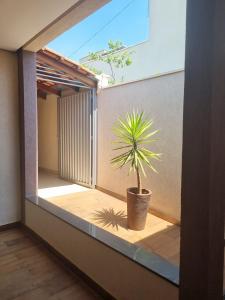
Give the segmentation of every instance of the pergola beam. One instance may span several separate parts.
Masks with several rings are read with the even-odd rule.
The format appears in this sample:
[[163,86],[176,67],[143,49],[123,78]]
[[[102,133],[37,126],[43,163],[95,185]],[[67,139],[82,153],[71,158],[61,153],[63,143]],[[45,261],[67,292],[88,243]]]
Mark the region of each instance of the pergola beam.
[[180,272],[180,300],[222,300],[223,294],[224,240],[225,161],[225,30],[225,0],[187,0],[187,9],[186,56],[183,126],[183,153],[182,176],[181,223],[181,249]]
[[58,76],[46,74],[43,73],[38,71],[37,73],[37,77],[44,80],[44,81],[46,80],[50,81],[59,83],[72,85],[86,88],[90,88],[88,86],[78,81],[73,80],[69,79],[66,79]]
[[48,87],[44,85],[39,82],[37,82],[37,88],[48,94],[52,94],[56,95],[60,97],[61,96],[61,92],[57,90],[53,89],[55,88],[49,87]]
[[58,61],[50,57],[47,57],[41,53],[37,53],[38,61],[39,61],[45,64],[49,65],[55,69],[55,70],[62,71],[66,73],[76,80],[78,80],[87,85],[93,88],[95,88],[97,84],[97,81],[96,83],[85,75],[78,74],[74,69],[64,64],[60,61]]

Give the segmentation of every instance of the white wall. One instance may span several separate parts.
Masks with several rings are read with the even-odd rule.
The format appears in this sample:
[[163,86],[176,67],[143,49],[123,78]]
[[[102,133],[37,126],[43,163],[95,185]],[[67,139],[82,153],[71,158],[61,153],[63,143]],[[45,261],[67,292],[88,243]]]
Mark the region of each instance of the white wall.
[[38,97],[38,166],[45,169],[50,171],[57,172],[58,170],[58,147],[57,124],[57,96],[53,95],[48,95],[46,100]]
[[[157,74],[166,73],[172,71],[184,69],[185,45],[185,35],[186,13],[186,0],[150,0],[149,10],[150,8],[149,40],[131,47],[125,50],[134,51],[132,55],[133,64],[123,70],[119,69],[115,69],[117,81],[124,77],[124,82],[146,78]],[[88,65],[93,66],[107,74],[111,74],[110,71],[109,66],[101,62],[89,62],[91,63],[84,62]]]
[[0,50],[0,225],[2,225],[15,222],[20,220],[20,166],[19,164],[20,160],[19,137],[19,122],[18,118],[19,114],[18,109],[18,81],[17,58],[15,53]]
[[155,144],[151,146],[156,151],[163,154],[161,162],[153,162],[159,173],[158,175],[148,170],[147,174],[148,178],[143,178],[143,186],[152,190],[153,194],[151,204],[151,208],[158,211],[163,215],[179,221],[180,217],[181,176],[182,144],[183,94],[184,92],[184,72],[179,72],[154,78],[121,85],[115,86],[101,90],[98,96],[98,142],[97,185],[103,188],[126,197],[126,188],[136,186],[136,175],[128,176],[128,168],[118,170],[112,167],[110,163],[111,158],[117,154],[112,150],[113,146],[112,142],[115,137],[113,136],[112,129],[114,123],[118,117],[134,109],[145,112],[145,114],[154,120],[154,128],[159,129],[158,140]]

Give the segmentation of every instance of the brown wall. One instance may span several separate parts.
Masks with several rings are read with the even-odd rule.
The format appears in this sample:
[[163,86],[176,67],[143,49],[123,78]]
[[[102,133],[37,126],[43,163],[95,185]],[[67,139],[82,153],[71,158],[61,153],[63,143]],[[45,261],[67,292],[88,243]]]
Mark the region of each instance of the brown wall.
[[127,176],[129,169],[115,170],[110,164],[110,160],[115,154],[112,150],[113,147],[112,142],[113,138],[112,129],[114,123],[119,116],[134,109],[142,110],[154,120],[154,128],[161,130],[158,135],[159,141],[158,140],[152,148],[156,151],[163,154],[161,162],[155,162],[154,164],[159,173],[157,174],[147,171],[148,177],[143,179],[143,186],[153,191],[151,207],[165,215],[180,220],[181,171],[182,135],[182,111],[183,107],[184,75],[183,71],[162,76],[120,85],[101,90],[98,96],[98,156],[97,185],[118,194],[125,196],[126,188],[137,184],[135,175]]
[[156,275],[128,259],[122,255],[71,226],[37,206],[26,200],[26,225],[47,241],[52,246],[72,262],[82,271],[111,294],[118,300],[162,300],[166,299],[170,300],[174,300],[178,299],[178,288]]
[[46,100],[38,97],[38,163],[39,167],[52,171],[57,172],[58,170],[58,147],[57,124],[57,96],[53,95],[48,95]]
[[15,53],[0,50],[0,225],[11,223],[20,220],[20,178],[19,163],[20,159],[19,142],[18,97],[18,81],[17,58]]

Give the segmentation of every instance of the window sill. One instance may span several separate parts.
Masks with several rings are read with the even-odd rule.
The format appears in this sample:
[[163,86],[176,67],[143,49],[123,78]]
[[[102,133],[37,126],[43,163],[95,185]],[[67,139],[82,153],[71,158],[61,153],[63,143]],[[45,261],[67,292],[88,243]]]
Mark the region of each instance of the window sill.
[[145,249],[136,244],[133,244],[97,226],[89,221],[83,219],[76,215],[72,212],[65,209],[49,201],[39,197],[30,197],[26,199],[60,219],[95,239],[111,248],[147,269],[155,273],[161,277],[167,280],[171,283],[177,286],[179,285],[179,267],[171,263],[165,259],[153,252]]

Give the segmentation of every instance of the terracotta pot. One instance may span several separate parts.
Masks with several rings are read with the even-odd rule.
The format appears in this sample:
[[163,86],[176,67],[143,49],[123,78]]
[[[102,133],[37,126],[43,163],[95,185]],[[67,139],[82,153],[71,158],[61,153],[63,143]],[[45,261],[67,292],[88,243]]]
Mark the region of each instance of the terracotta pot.
[[151,191],[144,189],[142,189],[142,194],[137,194],[137,188],[132,187],[127,189],[127,215],[128,227],[133,230],[143,230],[145,227],[147,214],[149,208],[150,200],[152,193]]

